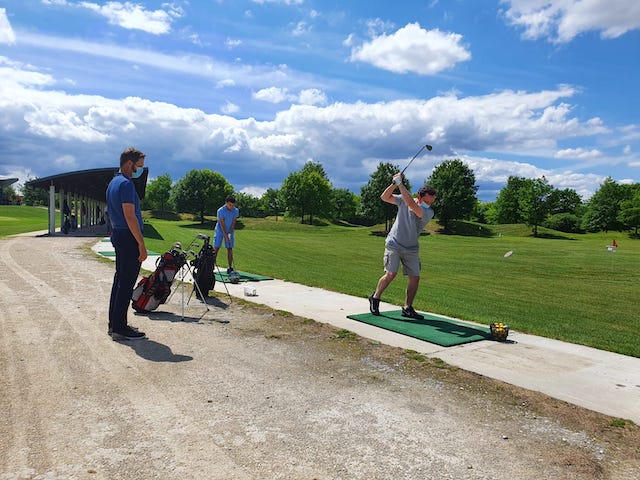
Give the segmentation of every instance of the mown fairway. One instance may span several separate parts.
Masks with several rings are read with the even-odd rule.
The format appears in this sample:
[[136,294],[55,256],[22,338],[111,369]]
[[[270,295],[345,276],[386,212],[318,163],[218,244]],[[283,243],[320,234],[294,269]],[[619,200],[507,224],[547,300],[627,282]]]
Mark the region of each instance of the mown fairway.
[[[415,305],[419,309],[484,323],[499,321],[509,324],[517,330],[640,357],[639,322],[637,303],[640,275],[640,242],[620,233],[577,235],[554,234],[551,238],[532,238],[528,228],[520,225],[482,226],[470,226],[467,236],[435,234],[436,225],[429,225],[430,234],[421,238],[421,255],[423,263],[423,278]],[[384,239],[379,227],[311,226],[283,220],[246,218],[238,228],[235,252],[237,269],[363,297],[362,312],[369,310],[366,298],[373,290],[382,270]],[[149,250],[162,253],[179,240],[186,247],[198,233],[213,234],[211,221],[202,226],[198,222],[149,219],[144,230]],[[0,235],[46,229],[46,210],[23,207],[0,207]],[[403,302],[406,280],[398,277],[385,293],[383,300],[399,305]],[[606,251],[615,237],[620,247],[614,252]],[[219,266],[226,267],[226,254],[223,248]],[[508,250],[515,251],[511,257],[503,258]]]
[[[640,260],[640,242],[622,234],[556,235],[551,238],[532,238],[527,226],[504,226],[484,227],[479,236],[452,236],[431,233],[422,237],[423,279],[415,305],[419,309],[484,323],[500,321],[509,324],[516,330],[587,345],[639,357],[637,300]],[[238,230],[235,251],[237,269],[363,297],[362,312],[369,310],[366,298],[373,290],[382,270],[383,236],[376,228],[328,226],[311,226],[271,219],[243,219],[244,228]],[[201,225],[191,222],[174,222],[152,219],[148,233],[150,250],[164,251],[179,239],[185,246],[200,232],[212,235],[212,224]],[[403,302],[406,280],[398,277],[385,293],[383,300],[399,305]],[[616,252],[606,251],[614,238],[620,244]],[[219,265],[226,267],[226,255],[223,249]],[[514,250],[512,257],[503,257],[508,250]]]
[[[0,208],[0,237],[4,236],[33,231],[47,230],[48,226],[48,211],[47,207],[32,207],[22,206],[2,205]],[[56,221],[59,227],[59,220],[57,217]]]

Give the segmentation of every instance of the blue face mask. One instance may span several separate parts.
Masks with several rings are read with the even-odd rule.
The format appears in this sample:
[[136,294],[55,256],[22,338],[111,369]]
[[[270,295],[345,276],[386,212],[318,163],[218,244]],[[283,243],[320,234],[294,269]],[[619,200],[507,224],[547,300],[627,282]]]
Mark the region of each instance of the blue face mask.
[[131,178],[134,179],[140,178],[142,174],[144,169],[143,167],[137,167],[137,170],[133,172],[132,173]]

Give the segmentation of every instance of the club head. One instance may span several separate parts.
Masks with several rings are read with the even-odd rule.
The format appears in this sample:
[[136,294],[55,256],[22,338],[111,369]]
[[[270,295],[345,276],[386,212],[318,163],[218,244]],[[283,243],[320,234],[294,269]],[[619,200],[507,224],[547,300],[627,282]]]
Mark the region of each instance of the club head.
[[428,151],[432,151],[432,146],[430,145],[425,145],[425,146]]
[[198,234],[197,237],[199,239],[206,239],[208,240],[209,238],[210,237],[204,234]]

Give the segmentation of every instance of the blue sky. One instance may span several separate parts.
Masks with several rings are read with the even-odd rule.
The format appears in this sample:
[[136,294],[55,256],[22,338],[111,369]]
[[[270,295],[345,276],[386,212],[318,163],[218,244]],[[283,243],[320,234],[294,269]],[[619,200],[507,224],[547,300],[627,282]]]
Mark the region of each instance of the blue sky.
[[423,144],[433,145],[433,151],[421,155],[405,173],[415,187],[421,184],[439,162],[458,157],[474,170],[480,200],[491,201],[510,175],[538,178],[544,175],[555,188],[573,188],[587,200],[608,175],[622,183],[640,182],[640,3],[636,0],[407,0],[392,2],[292,0],[88,1],[64,0],[0,0],[0,177],[34,178],[77,170],[117,165],[120,152],[129,145],[146,152],[151,178],[168,172],[175,181],[192,169],[208,168],[221,172],[237,190],[260,196],[268,187],[279,188],[285,177],[308,161],[321,162],[335,188],[347,188],[358,193],[380,161],[404,166]]

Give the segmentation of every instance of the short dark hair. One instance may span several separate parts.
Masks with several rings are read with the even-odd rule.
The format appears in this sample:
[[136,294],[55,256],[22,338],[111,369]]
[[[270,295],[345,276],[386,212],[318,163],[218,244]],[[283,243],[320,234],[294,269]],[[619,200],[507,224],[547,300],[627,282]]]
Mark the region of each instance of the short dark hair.
[[137,163],[141,159],[145,158],[146,154],[132,147],[127,147],[122,153],[120,157],[120,165],[121,167],[125,164],[130,161]]
[[432,186],[428,185],[424,185],[418,192],[418,196],[422,197],[427,194],[430,195],[436,196],[437,195],[436,191]]
[[234,196],[232,195],[228,195],[225,200],[225,204],[226,202],[230,202],[234,204],[236,203],[236,200]]

